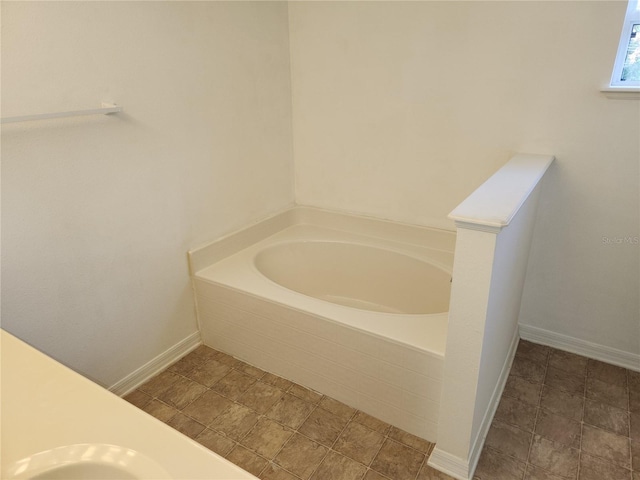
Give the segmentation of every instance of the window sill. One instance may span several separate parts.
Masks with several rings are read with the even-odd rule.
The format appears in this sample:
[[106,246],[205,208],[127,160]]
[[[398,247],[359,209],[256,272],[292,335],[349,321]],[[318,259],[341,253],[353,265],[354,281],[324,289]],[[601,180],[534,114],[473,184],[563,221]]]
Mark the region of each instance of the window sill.
[[607,87],[600,90],[603,95],[610,99],[625,99],[640,100],[640,87]]

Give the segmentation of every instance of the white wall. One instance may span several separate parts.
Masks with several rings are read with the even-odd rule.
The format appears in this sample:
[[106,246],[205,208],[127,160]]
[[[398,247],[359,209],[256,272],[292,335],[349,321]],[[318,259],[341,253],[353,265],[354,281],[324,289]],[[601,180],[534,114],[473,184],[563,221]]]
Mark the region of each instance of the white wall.
[[2,116],[91,107],[106,99],[122,103],[126,113],[115,118],[96,117],[2,126],[2,326],[105,385],[110,385],[196,330],[185,259],[186,250],[292,203],[292,147],[295,154],[297,202],[452,229],[445,215],[517,152],[550,153],[558,157],[543,187],[521,315],[523,323],[640,355],[639,246],[602,243],[602,237],[639,236],[639,103],[604,98],[597,90],[608,81],[626,2],[293,2],[288,6],[278,3],[150,2],[2,2]]
[[542,192],[521,314],[520,322],[635,355],[640,354],[640,245],[603,245],[602,237],[640,236],[640,141],[640,111],[637,101],[606,99],[599,91],[609,80],[626,6],[624,1],[584,2],[473,2],[295,2],[290,5],[290,18],[296,195],[299,203],[451,228],[447,214],[516,152],[554,154],[558,160],[549,172]]
[[286,3],[150,2],[2,2],[2,116],[93,108],[105,100],[121,103],[126,113],[113,117],[92,117],[6,125],[2,126],[2,327],[108,387],[197,330],[187,265],[186,250],[293,204],[289,52]]

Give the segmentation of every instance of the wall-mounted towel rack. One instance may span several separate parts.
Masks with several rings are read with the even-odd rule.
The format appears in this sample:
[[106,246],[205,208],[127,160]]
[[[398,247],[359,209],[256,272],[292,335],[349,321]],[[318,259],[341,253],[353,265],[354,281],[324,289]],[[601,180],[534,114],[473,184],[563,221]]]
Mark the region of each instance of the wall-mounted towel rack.
[[0,123],[12,123],[56,118],[102,114],[112,114],[122,112],[122,107],[111,103],[103,103],[101,108],[82,110],[75,111],[59,112],[10,117],[0,119]]

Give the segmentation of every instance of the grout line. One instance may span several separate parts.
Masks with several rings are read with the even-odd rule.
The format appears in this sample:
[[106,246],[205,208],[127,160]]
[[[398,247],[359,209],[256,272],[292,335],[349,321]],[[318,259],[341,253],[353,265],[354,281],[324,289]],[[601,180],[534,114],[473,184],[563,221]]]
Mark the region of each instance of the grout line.
[[414,480],[418,480],[418,478],[420,475],[429,457],[429,454],[425,454],[425,456],[420,466],[417,471],[416,475],[414,478]]

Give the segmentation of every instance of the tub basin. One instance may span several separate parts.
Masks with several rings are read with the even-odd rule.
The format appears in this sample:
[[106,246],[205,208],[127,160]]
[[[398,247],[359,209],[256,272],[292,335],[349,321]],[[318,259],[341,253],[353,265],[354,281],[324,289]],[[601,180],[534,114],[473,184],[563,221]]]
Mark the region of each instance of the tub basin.
[[336,304],[377,312],[415,314],[435,314],[449,311],[450,274],[437,266],[413,257],[387,249],[344,242],[318,241],[283,242],[266,248],[256,255],[254,261],[259,272],[276,283],[293,291]]

